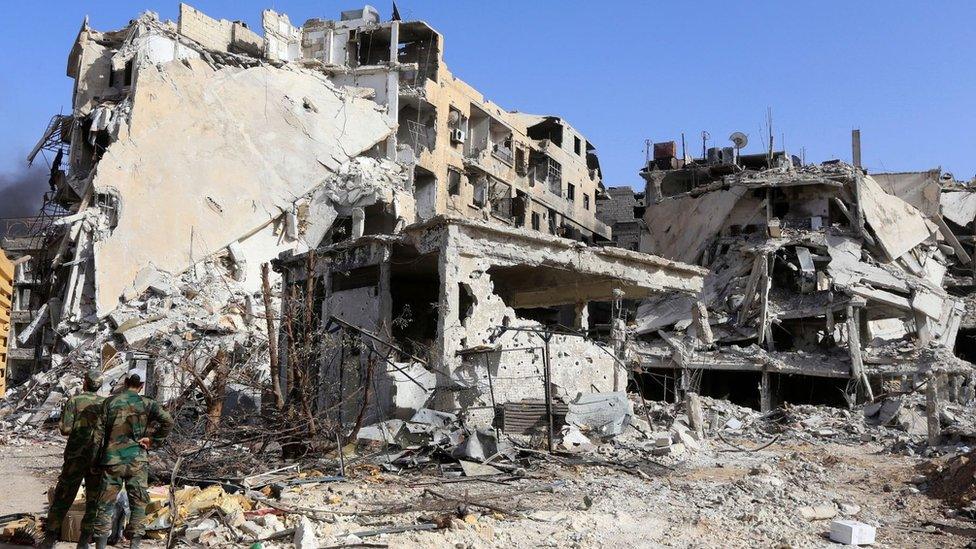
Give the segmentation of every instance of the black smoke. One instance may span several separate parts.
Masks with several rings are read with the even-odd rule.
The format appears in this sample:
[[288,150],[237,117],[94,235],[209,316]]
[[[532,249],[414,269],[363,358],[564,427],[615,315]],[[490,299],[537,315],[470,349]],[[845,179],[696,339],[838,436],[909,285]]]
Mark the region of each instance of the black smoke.
[[50,171],[39,163],[29,168],[24,166],[11,173],[0,173],[0,218],[21,217],[28,217],[37,215],[42,205],[44,194],[49,188]]
[[44,166],[36,164],[29,168],[23,165],[13,172],[7,173],[0,173],[0,240],[6,236],[8,224],[4,222],[4,218],[32,217],[38,215],[43,202],[43,195],[49,188],[50,171]]

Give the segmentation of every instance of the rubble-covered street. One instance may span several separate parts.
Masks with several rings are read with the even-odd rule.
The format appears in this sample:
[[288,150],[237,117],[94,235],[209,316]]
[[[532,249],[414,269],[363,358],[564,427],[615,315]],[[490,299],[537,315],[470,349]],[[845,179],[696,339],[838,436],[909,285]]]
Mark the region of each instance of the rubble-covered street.
[[[688,429],[685,412],[673,406],[651,405],[656,430],[639,421],[622,437],[584,453],[547,455],[534,451],[495,463],[503,469],[463,473],[456,460],[436,460],[417,467],[393,467],[372,452],[347,452],[345,477],[335,475],[338,464],[334,457],[283,465],[285,470],[236,477],[242,488],[235,497],[224,495],[228,484],[176,491],[176,499],[188,526],[184,540],[208,546],[244,545],[262,539],[265,547],[317,546],[460,547],[593,547],[608,544],[623,547],[832,547],[826,536],[831,519],[852,519],[879,526],[879,547],[964,547],[976,532],[968,499],[976,494],[968,469],[968,493],[943,494],[944,482],[960,489],[967,480],[949,476],[946,455],[960,450],[952,448],[927,449],[923,435],[912,435],[902,429],[868,425],[854,412],[807,406],[788,409],[769,418],[724,402],[705,399],[706,414],[717,421],[701,440]],[[36,501],[59,466],[56,438],[37,448],[35,443],[12,438],[0,450],[5,478],[34,477],[34,482],[17,481],[19,489],[36,494],[21,499]],[[316,545],[302,545],[295,540],[295,531],[314,532]],[[165,489],[152,492],[166,515]]]
[[444,36],[427,23],[367,6],[293,23],[287,14],[266,8],[254,28],[180,3],[175,21],[146,10],[115,30],[101,30],[87,16],[66,49],[72,108],[50,117],[25,162],[46,168],[39,215],[0,222],[0,543],[16,546],[327,548],[384,547],[976,547],[976,185],[940,168],[885,173],[863,165],[860,128],[850,134],[850,156],[808,161],[769,132],[758,145],[736,131],[724,147],[702,132],[700,156],[675,136],[645,143],[644,164],[632,166],[641,187],[606,185],[597,146],[561,115],[525,113],[496,104],[448,69]]

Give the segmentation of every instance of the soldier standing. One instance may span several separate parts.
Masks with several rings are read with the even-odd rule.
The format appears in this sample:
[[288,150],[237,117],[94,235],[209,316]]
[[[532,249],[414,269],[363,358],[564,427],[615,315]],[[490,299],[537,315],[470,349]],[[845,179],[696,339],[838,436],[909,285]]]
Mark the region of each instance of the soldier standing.
[[173,425],[172,417],[155,401],[139,394],[144,384],[143,374],[133,372],[126,378],[124,391],[107,399],[102,405],[102,421],[96,436],[101,448],[99,463],[102,469],[102,475],[95,531],[97,549],[105,549],[111,529],[113,513],[118,494],[124,485],[129,499],[131,512],[124,534],[131,540],[131,549],[138,549],[145,528],[143,523],[148,502],[148,450],[153,446],[161,444],[169,433]]
[[85,373],[83,392],[68,399],[62,411],[59,424],[60,432],[68,437],[64,453],[64,461],[45,524],[46,535],[42,547],[52,548],[59,537],[61,527],[66,514],[73,503],[83,479],[85,486],[86,509],[81,525],[81,536],[78,543],[78,548],[87,548],[89,540],[93,533],[93,526],[97,510],[99,486],[102,476],[93,463],[96,451],[95,432],[101,421],[100,413],[104,398],[96,394],[102,383],[100,371],[91,370]]

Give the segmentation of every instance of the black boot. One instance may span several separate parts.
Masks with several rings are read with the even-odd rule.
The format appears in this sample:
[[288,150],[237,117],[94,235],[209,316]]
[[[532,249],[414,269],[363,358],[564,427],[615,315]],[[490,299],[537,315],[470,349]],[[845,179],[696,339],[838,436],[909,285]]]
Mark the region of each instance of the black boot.
[[52,549],[58,540],[59,536],[57,532],[47,531],[39,547],[43,549]]
[[95,537],[96,549],[106,549],[108,542],[108,535],[100,535]]
[[76,549],[90,549],[90,544],[92,535],[87,533],[82,533],[76,546]]
[[130,544],[130,549],[139,549],[142,538],[141,536],[135,536],[131,539]]

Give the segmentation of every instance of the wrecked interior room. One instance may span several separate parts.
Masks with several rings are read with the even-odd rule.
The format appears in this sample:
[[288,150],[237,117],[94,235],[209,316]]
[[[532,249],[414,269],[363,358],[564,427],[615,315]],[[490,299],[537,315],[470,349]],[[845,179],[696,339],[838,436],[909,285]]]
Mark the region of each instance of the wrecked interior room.
[[[644,141],[644,158],[623,152],[623,127],[643,119],[615,120],[610,134],[556,76],[538,115],[516,109],[529,84],[481,79],[463,56],[450,26],[416,6],[365,6],[327,14],[284,4],[253,13],[176,3],[170,19],[146,10],[114,30],[98,30],[107,18],[86,17],[63,38],[70,102],[57,114],[43,117],[19,161],[43,176],[33,211],[0,221],[0,465],[0,490],[19,496],[0,503],[0,544],[52,547],[460,547],[897,547],[973,546],[976,515],[976,180],[960,179],[923,154],[909,159],[916,171],[878,170],[862,159],[861,129],[843,130],[842,153],[810,161],[770,128],[758,145],[737,131],[726,142],[702,132],[701,149],[676,138]],[[86,503],[105,496],[107,483],[88,480],[65,497],[63,453],[78,397],[112,399],[133,391],[173,420],[171,429],[133,425],[131,436],[146,466],[146,498],[132,482],[98,511],[112,519],[108,537],[88,526]],[[539,42],[502,42],[512,29],[495,28],[494,55],[532,56],[536,66],[569,62],[569,53],[533,51]],[[112,477],[104,458],[113,438],[96,429],[89,472]],[[93,422],[112,430],[111,405],[98,403]],[[625,157],[629,181],[609,171]],[[618,100],[608,91],[590,110]]]

